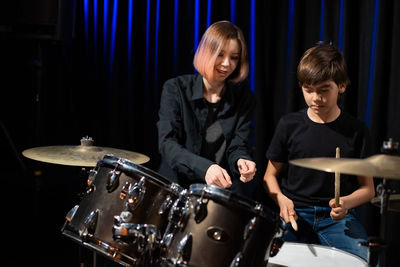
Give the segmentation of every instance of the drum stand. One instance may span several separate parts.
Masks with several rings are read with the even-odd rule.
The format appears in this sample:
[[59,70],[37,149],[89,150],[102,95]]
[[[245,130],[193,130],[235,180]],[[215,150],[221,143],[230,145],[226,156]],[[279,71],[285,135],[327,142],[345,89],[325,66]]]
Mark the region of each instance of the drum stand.
[[[369,265],[373,267],[378,265],[378,258],[379,260],[379,266],[386,266],[386,249],[387,245],[385,240],[387,236],[386,228],[387,224],[387,214],[391,190],[388,185],[387,181],[384,177],[381,183],[375,188],[380,200],[380,229],[378,238],[374,237],[370,238],[367,242],[361,245],[368,246],[370,250]],[[391,155],[398,154],[399,150],[398,149],[399,143],[394,141],[390,137],[388,141],[384,141],[381,150],[382,153]]]
[[376,189],[380,199],[380,226],[379,237],[371,237],[367,242],[362,244],[368,246],[370,251],[369,262],[369,266],[373,267],[378,265],[378,259],[379,261],[379,266],[385,266],[386,258],[385,260],[386,254],[386,236],[387,214],[388,206],[390,194],[391,191],[388,187],[386,179],[383,179],[382,183],[379,184]]

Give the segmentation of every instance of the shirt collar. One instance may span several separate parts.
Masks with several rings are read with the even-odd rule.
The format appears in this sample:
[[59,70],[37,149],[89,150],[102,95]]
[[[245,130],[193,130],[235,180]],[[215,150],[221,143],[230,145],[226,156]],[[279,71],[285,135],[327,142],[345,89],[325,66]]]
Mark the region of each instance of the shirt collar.
[[192,94],[191,100],[192,98],[193,102],[195,100],[203,98],[203,83],[202,76],[198,74],[197,74],[195,78],[194,83]]
[[[194,85],[193,87],[191,100],[194,101],[199,99],[203,99],[203,80],[201,75],[197,74],[194,80]],[[225,91],[224,98],[226,98],[228,102],[230,102],[234,101],[233,93],[232,91],[233,89],[230,83],[228,81],[227,86],[227,90]]]

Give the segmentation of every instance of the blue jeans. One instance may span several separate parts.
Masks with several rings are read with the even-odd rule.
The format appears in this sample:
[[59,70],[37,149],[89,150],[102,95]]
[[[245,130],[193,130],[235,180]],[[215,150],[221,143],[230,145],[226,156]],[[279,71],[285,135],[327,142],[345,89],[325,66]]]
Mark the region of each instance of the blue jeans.
[[319,244],[326,246],[333,247],[357,255],[367,261],[368,261],[368,247],[360,245],[360,242],[364,242],[368,240],[368,236],[363,226],[350,210],[346,217],[344,219],[337,221],[333,220],[330,216],[331,207],[311,206],[303,208],[295,208],[298,218],[297,222],[299,231],[295,232],[289,223],[287,230],[284,236],[284,241]]

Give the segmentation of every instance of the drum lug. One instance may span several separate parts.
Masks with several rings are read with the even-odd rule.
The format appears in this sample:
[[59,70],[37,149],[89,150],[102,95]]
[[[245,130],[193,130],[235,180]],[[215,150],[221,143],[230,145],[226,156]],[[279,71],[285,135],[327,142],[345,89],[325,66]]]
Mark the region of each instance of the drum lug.
[[97,174],[98,173],[97,170],[93,169],[92,168],[89,172],[87,183],[88,186],[90,187],[94,181]]
[[207,207],[208,200],[206,199],[201,198],[197,200],[196,199],[196,203],[194,207],[194,213],[195,217],[194,218],[197,223],[200,223],[207,215],[208,214]]
[[187,217],[188,203],[186,196],[185,197],[186,192],[184,189],[182,193],[179,197],[174,203],[168,215],[168,219],[172,224],[175,228],[183,228],[185,225]]
[[269,256],[271,257],[275,257],[273,256],[277,255],[281,248],[284,242],[283,238],[281,237],[275,237],[272,242],[270,251]]
[[250,235],[252,231],[253,231],[256,224],[256,219],[257,221],[256,217],[253,217],[247,224],[245,228],[244,233],[243,240],[246,240]]
[[192,234],[190,233],[188,234],[186,234],[179,243],[177,249],[178,255],[178,259],[179,259],[177,263],[180,264],[186,264],[189,262],[191,254],[192,246]]
[[84,239],[93,236],[96,229],[98,218],[99,210],[94,210],[96,211],[92,211],[86,218],[80,230],[79,231],[79,235]]
[[145,177],[142,177],[139,182],[132,186],[130,185],[128,190],[127,199],[127,208],[132,211],[141,203],[144,197],[146,190],[145,186],[144,185],[145,181]]
[[159,215],[163,215],[167,209],[168,210],[170,208],[173,202],[173,200],[171,196],[169,195],[167,195],[166,198],[161,205],[158,212]]
[[241,265],[241,261],[243,256],[241,252],[238,252],[232,261],[230,265],[230,267],[237,267],[241,266],[240,263]]
[[79,207],[79,205],[76,205],[67,213],[66,218],[67,221],[71,222],[75,214]]
[[107,191],[110,193],[112,192],[118,187],[119,183],[119,179],[121,172],[119,171],[113,170],[109,172],[107,181],[106,186]]

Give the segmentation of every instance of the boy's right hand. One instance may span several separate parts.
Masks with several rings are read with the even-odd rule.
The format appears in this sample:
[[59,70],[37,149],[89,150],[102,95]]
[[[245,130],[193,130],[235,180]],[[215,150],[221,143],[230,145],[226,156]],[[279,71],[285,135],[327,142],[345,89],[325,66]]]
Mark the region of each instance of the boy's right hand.
[[298,217],[295,211],[293,201],[282,194],[279,194],[277,197],[278,204],[280,208],[280,216],[284,219],[285,223],[290,223],[290,219],[289,216],[293,216],[296,221],[298,218]]

